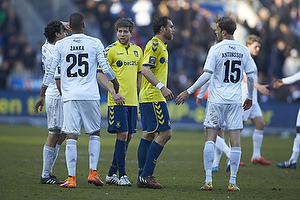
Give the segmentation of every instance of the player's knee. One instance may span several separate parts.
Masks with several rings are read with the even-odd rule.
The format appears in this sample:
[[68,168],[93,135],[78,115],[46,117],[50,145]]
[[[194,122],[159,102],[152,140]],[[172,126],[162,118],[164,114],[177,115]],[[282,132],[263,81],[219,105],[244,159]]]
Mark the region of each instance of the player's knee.
[[167,141],[171,139],[172,135],[172,131],[170,130],[166,130],[168,131],[164,131],[163,135],[164,133],[164,137],[165,141]]
[[59,138],[60,135],[58,134],[49,134],[45,145],[51,147],[55,147]]

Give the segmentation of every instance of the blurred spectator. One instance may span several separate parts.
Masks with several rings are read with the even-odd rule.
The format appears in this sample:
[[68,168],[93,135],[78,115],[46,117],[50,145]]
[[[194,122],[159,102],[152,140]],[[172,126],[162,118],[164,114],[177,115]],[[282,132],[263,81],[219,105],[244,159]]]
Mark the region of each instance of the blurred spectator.
[[145,43],[153,36],[151,22],[152,24],[152,15],[154,12],[154,7],[151,1],[152,0],[138,0],[134,2],[132,6],[132,11],[134,14],[134,21],[137,28],[139,34],[141,35],[143,44],[147,44]]
[[3,31],[7,17],[8,8],[9,6],[9,1],[7,0],[3,0],[1,1],[0,10],[0,31]]
[[[0,63],[0,89],[6,89],[7,85],[6,86],[7,78],[7,77],[9,73],[9,66],[8,61],[3,61],[5,62]],[[0,49],[2,49],[1,47]]]
[[294,84],[290,86],[289,89],[289,94],[287,98],[287,102],[289,103],[298,102],[299,104],[300,100],[300,91],[297,85],[295,84]]
[[98,21],[100,29],[101,34],[104,40],[103,42],[105,46],[113,42],[114,40],[114,32],[115,34],[114,25],[115,20],[110,14],[110,3],[107,3],[103,1],[100,1],[97,7],[96,17]]
[[32,47],[31,45],[27,44],[26,45],[23,50],[23,52],[21,52],[21,56],[19,57],[20,61],[22,61],[26,69],[31,71],[33,72],[36,68],[36,53]]
[[11,6],[9,6],[8,9],[6,18],[3,25],[4,27],[8,27],[8,26],[12,28],[14,32],[19,32],[17,33],[21,32],[21,24],[19,19],[15,12],[15,8]]
[[270,81],[271,80],[275,78],[283,78],[282,69],[285,58],[285,56],[286,44],[284,40],[280,39],[278,39],[274,45],[273,45],[271,53],[271,60],[269,64],[268,71],[270,77]]
[[290,12],[289,5],[288,5],[282,0],[273,0],[268,7],[270,11],[271,15],[278,15],[281,21],[281,22],[288,23],[289,23],[291,19],[290,18]]
[[299,53],[296,49],[292,49],[290,52],[289,56],[284,60],[283,67],[283,76],[286,77],[293,75],[299,71],[300,69],[300,60]]

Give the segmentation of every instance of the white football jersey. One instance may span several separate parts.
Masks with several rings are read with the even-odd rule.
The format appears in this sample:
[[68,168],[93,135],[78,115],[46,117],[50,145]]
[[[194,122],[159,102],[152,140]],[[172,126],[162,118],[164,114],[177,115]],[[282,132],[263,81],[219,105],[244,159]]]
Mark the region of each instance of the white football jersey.
[[224,40],[210,47],[204,67],[204,71],[212,74],[210,81],[209,93],[208,97],[208,101],[215,103],[242,103],[242,99],[241,82],[243,78],[243,71],[245,70],[246,74],[253,73],[254,70],[249,51],[246,46],[234,40]]
[[[54,45],[51,44],[47,42],[42,46],[42,67],[45,73],[51,66],[53,55],[52,56]],[[60,95],[56,85],[55,80],[53,77],[46,91],[46,96],[50,97],[51,98],[57,99],[61,99],[61,95]]]
[[[244,101],[248,96],[248,92],[247,83],[243,81],[242,82],[242,100]],[[258,80],[258,70],[254,60],[253,59],[252,57],[253,68],[254,67],[253,79],[256,84]],[[258,92],[256,87],[254,87],[253,90],[253,95],[252,104],[257,104],[258,102],[258,94],[257,94]]]
[[49,77],[43,80],[43,85],[47,87],[50,77],[54,75],[54,72],[57,66],[60,64],[61,77],[61,85],[62,95],[63,101],[74,100],[96,100],[100,99],[100,96],[97,81],[97,68],[98,62],[109,81],[115,78],[114,72],[109,65],[104,53],[104,48],[102,43],[99,39],[82,34],[74,34],[56,42],[53,52],[53,59],[49,73],[48,71]]

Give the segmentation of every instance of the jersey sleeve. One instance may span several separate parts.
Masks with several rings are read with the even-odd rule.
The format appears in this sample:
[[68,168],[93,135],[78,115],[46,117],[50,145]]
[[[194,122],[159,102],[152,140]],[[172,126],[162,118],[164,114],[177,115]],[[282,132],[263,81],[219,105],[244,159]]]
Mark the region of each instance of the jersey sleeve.
[[97,68],[97,72],[99,67],[105,75],[109,81],[115,79],[115,75],[113,71],[108,62],[108,60],[105,55],[105,52],[104,47],[100,40],[96,40],[98,41],[98,45],[97,60],[99,64]]
[[158,46],[159,43],[158,43],[157,39],[151,39],[147,44],[145,49],[145,53],[143,61],[143,66],[149,66],[153,68],[155,68],[158,61],[157,55],[159,55],[158,52],[159,51]]
[[300,71],[298,72],[297,73],[293,75],[282,79],[283,84],[291,84],[299,80],[300,80]]
[[46,72],[45,72],[42,84],[42,86],[47,87],[50,83],[54,75],[56,68],[59,64],[59,63],[61,56],[59,52],[59,42],[57,42],[55,46],[54,46],[52,59],[51,64],[49,68],[46,67]]

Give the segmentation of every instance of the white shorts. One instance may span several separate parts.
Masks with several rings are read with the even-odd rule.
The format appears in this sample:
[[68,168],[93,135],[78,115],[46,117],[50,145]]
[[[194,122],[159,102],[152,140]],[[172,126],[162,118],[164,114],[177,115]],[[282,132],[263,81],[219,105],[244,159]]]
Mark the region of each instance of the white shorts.
[[92,134],[98,131],[100,131],[101,117],[100,100],[70,100],[72,101],[67,101],[63,103],[63,112],[64,114],[63,127],[62,131],[67,134],[71,134],[80,135],[82,124],[84,127],[86,135],[87,134]]
[[62,109],[62,100],[60,99],[54,99],[46,96],[45,100],[46,106],[47,120],[47,124],[49,132],[49,133],[54,134],[59,134],[61,133],[62,121],[62,114],[63,116]]
[[245,111],[243,111],[243,121],[246,122],[249,118],[252,119],[256,118],[257,117],[263,117],[261,109],[258,103],[254,104],[253,104],[250,109],[249,109]]
[[299,108],[298,112],[296,124],[296,127],[300,127],[300,110]]
[[228,130],[239,130],[243,128],[242,115],[243,110],[241,104],[216,104],[208,101],[206,107],[204,123],[203,122],[204,127],[213,129],[220,130],[224,128],[224,123],[225,121],[228,128]]

